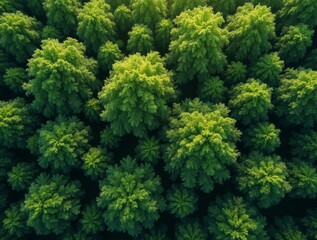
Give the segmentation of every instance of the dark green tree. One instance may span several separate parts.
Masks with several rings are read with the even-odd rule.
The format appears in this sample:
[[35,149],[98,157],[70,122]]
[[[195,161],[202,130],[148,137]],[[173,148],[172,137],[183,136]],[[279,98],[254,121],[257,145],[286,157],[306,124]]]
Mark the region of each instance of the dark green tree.
[[206,6],[207,4],[206,0],[194,0],[196,1],[190,0],[169,0],[171,3],[170,14],[171,18],[174,18],[183,12],[187,10],[190,10],[200,6]]
[[290,141],[291,148],[291,152],[294,157],[299,158],[305,160],[305,162],[309,162],[314,163],[317,161],[317,148],[316,150],[317,142],[317,132],[312,129],[309,129],[297,134],[294,134]]
[[93,122],[100,122],[100,115],[102,111],[102,107],[99,100],[96,98],[92,98],[87,101],[86,102],[84,106],[84,110],[83,111],[85,116],[88,121]]
[[73,167],[79,167],[81,157],[88,151],[89,145],[88,143],[90,138],[90,128],[85,125],[75,117],[65,118],[67,117],[60,116],[54,121],[49,121],[39,129],[36,135],[37,141],[35,146],[39,156],[38,161],[39,165],[43,168],[51,167],[52,169],[64,172],[68,172]]
[[81,10],[79,10],[78,17],[78,24],[77,33],[79,37],[85,44],[87,48],[94,51],[94,52],[98,52],[99,47],[107,41],[114,41],[116,32],[115,31],[115,24],[113,19],[113,15],[110,11],[110,5],[103,0],[91,0],[93,1],[86,2]]
[[140,53],[143,55],[145,55],[154,49],[154,43],[153,34],[152,30],[145,25],[140,25],[138,24],[133,26],[131,31],[128,34],[129,38],[127,44],[127,49],[129,53]]
[[255,5],[262,4],[260,5],[265,5],[271,8],[272,12],[276,12],[282,8],[285,1],[283,0],[251,0],[251,2]]
[[150,165],[146,164],[138,165],[135,159],[128,157],[123,159],[119,165],[110,166],[107,172],[106,179],[100,182],[100,195],[97,199],[98,206],[102,209],[104,209],[103,217],[110,231],[116,230],[117,231],[126,232],[133,236],[138,236],[144,228],[152,228],[154,224],[158,219],[161,211],[164,210],[165,206],[163,199],[161,195],[162,190],[160,178],[154,174],[154,170]]
[[174,92],[173,86],[171,80],[171,74],[165,69],[163,61],[157,52],[153,52],[143,57],[138,53],[125,58],[124,60],[116,62],[113,66],[110,76],[101,92],[99,93],[99,97],[105,109],[101,115],[102,119],[110,122],[111,128],[116,135],[122,135],[126,133],[132,133],[137,136],[144,136],[147,130],[152,130],[159,126],[162,120],[166,118],[169,111],[167,103],[173,96]]
[[131,30],[133,24],[132,23],[132,12],[128,6],[124,5],[121,5],[117,7],[114,12],[114,19],[117,29],[118,34],[120,37],[120,39],[126,39],[127,37],[128,32]]
[[256,64],[252,67],[251,72],[252,77],[259,79],[268,85],[272,87],[275,87],[279,85],[280,81],[280,74],[282,73],[284,65],[284,61],[280,59],[277,52],[273,52],[275,53],[267,54],[265,55],[260,58]]
[[25,103],[24,99],[20,98],[17,98],[12,100],[6,101],[0,101],[0,146],[4,147],[13,148],[24,148],[26,144],[26,139],[32,134],[34,125],[33,122],[34,118],[30,109],[29,105]]
[[89,149],[89,150],[82,158],[83,161],[82,168],[85,174],[85,175],[89,176],[93,179],[103,179],[106,175],[106,171],[110,164],[111,160],[111,155],[103,149],[99,147],[94,147]]
[[28,8],[34,16],[38,19],[43,19],[45,16],[45,12],[43,6],[43,4],[45,0],[28,0],[27,3],[26,2]]
[[317,239],[317,209],[311,209],[307,211],[307,215],[302,219],[303,221],[303,223],[306,229],[306,232],[307,236],[313,239]]
[[225,78],[224,78],[226,85],[231,86],[232,86],[239,83],[244,82],[247,80],[247,66],[245,65],[241,62],[230,62],[232,63],[228,64],[225,72]]
[[289,70],[287,74],[281,79],[281,84],[277,90],[277,99],[278,103],[275,107],[277,115],[287,118],[287,123],[290,124],[301,125],[306,127],[310,127],[314,125],[317,121],[317,110],[315,106],[317,105],[317,73],[316,71],[301,69],[303,70]]
[[35,163],[31,162],[32,163],[24,162],[20,162],[16,164],[16,165],[12,167],[11,171],[9,171],[7,175],[8,177],[7,181],[13,190],[18,191],[24,191],[28,189],[28,188],[34,180],[38,175],[39,174],[39,170]]
[[120,140],[120,137],[118,135],[114,134],[113,130],[108,126],[107,125],[100,133],[100,142],[102,147],[106,149],[111,149],[117,147]]
[[80,211],[80,202],[79,197],[81,196],[80,185],[78,181],[69,181],[64,175],[49,175],[42,173],[32,184],[29,189],[29,191],[25,196],[25,200],[22,209],[27,215],[27,225],[33,228],[38,235],[46,235],[51,233],[60,234],[70,227],[71,221],[76,218]]
[[198,221],[194,220],[190,222],[180,223],[177,227],[175,239],[180,240],[205,240],[207,239],[207,235],[202,227],[199,223]]
[[243,142],[245,146],[246,147],[250,150],[252,151],[253,150],[268,154],[274,152],[276,148],[278,148],[281,144],[279,136],[281,131],[275,127],[275,125],[271,123],[265,122],[261,123],[259,123],[248,128],[246,130],[242,137]]
[[256,208],[249,204],[244,201],[242,197],[227,196],[220,198],[219,196],[216,200],[208,209],[208,214],[207,221],[208,230],[211,235],[212,239],[219,240],[226,240],[230,239],[241,240],[267,240],[269,239],[265,230],[264,230],[266,223],[264,217],[260,215]]
[[52,39],[42,41],[42,49],[38,49],[29,61],[28,68],[28,73],[31,79],[24,87],[29,95],[34,95],[33,107],[45,116],[51,117],[56,115],[56,113],[63,114],[67,114],[78,113],[82,111],[85,100],[88,100],[92,95],[92,88],[96,83],[96,79],[94,75],[97,67],[96,61],[92,59],[88,59],[84,54],[85,48],[83,44],[72,38],[67,38],[63,43],[59,43],[58,40]]
[[167,145],[165,153],[165,169],[175,177],[180,177],[183,185],[188,188],[193,188],[198,187],[205,192],[210,192],[214,187],[215,183],[221,183],[230,178],[228,167],[235,162],[239,154],[235,145],[240,136],[240,131],[235,128],[235,120],[228,116],[229,110],[223,105],[216,105],[211,107],[196,99],[192,101],[188,100],[181,104],[174,104],[174,111],[173,115],[170,119],[170,123],[166,133],[167,141]]
[[167,202],[167,208],[171,214],[178,218],[183,218],[193,213],[197,210],[197,203],[198,199],[195,192],[192,190],[187,189],[183,187],[174,186],[168,193],[166,198]]
[[291,196],[297,198],[315,198],[317,195],[317,174],[316,167],[310,163],[305,162],[301,159],[296,159],[294,160],[288,164],[289,174],[289,181],[292,187],[292,191],[290,193]]
[[2,0],[0,3],[0,15],[2,15],[4,13],[13,13],[17,11],[18,10],[22,10],[23,7],[22,6],[19,1],[13,0]]
[[166,17],[167,11],[167,4],[166,0],[131,0],[132,20],[134,24],[140,24],[147,25],[150,29],[154,30],[156,24]]
[[138,143],[138,144],[135,149],[138,160],[139,159],[145,163],[147,163],[156,164],[161,157],[161,145],[158,139],[153,137],[146,137],[148,138],[140,139]]
[[245,5],[238,7],[237,12],[233,15],[227,18],[228,23],[226,28],[229,32],[229,44],[227,50],[228,54],[234,59],[240,61],[254,61],[262,55],[271,49],[271,45],[270,40],[275,37],[275,16],[267,6],[256,5],[256,6],[250,3],[246,3]]
[[92,202],[84,207],[82,211],[82,216],[79,221],[80,221],[82,228],[83,231],[88,234],[94,234],[104,230],[105,226],[104,228],[102,213],[95,202]]
[[168,61],[175,66],[176,73],[178,74],[178,82],[186,82],[193,79],[196,75],[202,78],[209,77],[213,74],[222,71],[226,63],[226,57],[222,51],[223,47],[228,43],[227,35],[227,31],[221,28],[224,20],[220,13],[214,13],[212,8],[208,7],[200,7],[183,12],[174,20],[176,27],[172,30],[171,35],[172,40],[169,47]]
[[107,41],[99,48],[98,53],[98,62],[101,69],[107,72],[111,70],[113,65],[116,61],[122,60],[124,56],[121,51],[118,45],[109,41]]
[[290,25],[294,25],[300,23],[306,24],[313,28],[317,25],[317,20],[315,16],[316,16],[317,12],[317,2],[313,0],[284,0],[282,9],[278,12],[279,22],[285,26]]
[[208,0],[208,1],[212,7],[213,7],[216,12],[218,12],[222,13],[224,17],[228,17],[226,16],[231,15],[235,12],[237,5],[238,7],[238,1],[236,0]]
[[289,216],[283,216],[285,217],[275,219],[274,224],[275,222],[274,226],[269,229],[269,234],[270,232],[271,239],[278,240],[307,240],[306,236],[300,229],[293,218]]
[[204,101],[215,103],[218,103],[223,101],[225,97],[226,93],[228,89],[224,86],[224,83],[219,77],[215,76],[217,77],[212,77],[209,79],[205,79],[200,81],[199,85],[198,94],[200,98]]
[[40,35],[41,23],[34,18],[28,16],[19,11],[13,13],[5,13],[0,16],[0,46],[15,57],[16,61],[20,63],[25,63],[27,59],[31,56],[40,43]]
[[42,40],[48,39],[50,38],[55,39],[59,39],[57,40],[62,41],[64,38],[60,31],[58,30],[54,27],[48,25],[44,27],[42,33]]
[[[4,149],[5,148],[1,148],[0,151],[0,184],[3,183],[5,183],[7,179],[7,175],[9,171],[10,171],[12,167],[15,163],[14,159],[15,159],[14,155],[10,152],[9,151]],[[0,210],[1,208],[1,203],[0,205]]]
[[314,31],[309,29],[308,25],[301,24],[299,25],[291,26],[284,28],[281,36],[278,40],[277,46],[280,57],[284,60],[286,64],[291,64],[299,62],[304,58],[308,48],[312,46],[312,38]]
[[10,90],[17,94],[20,94],[24,92],[23,87],[22,89],[23,84],[27,82],[28,78],[27,72],[26,72],[24,68],[17,67],[15,68],[7,68],[7,69],[3,77],[3,80],[6,86],[8,86]]
[[54,27],[60,31],[66,36],[74,36],[76,32],[77,26],[77,18],[78,12],[81,6],[81,1],[79,0],[44,0],[43,3],[43,7],[45,11],[48,22],[48,25],[50,25]]
[[165,54],[168,52],[168,48],[171,40],[171,32],[174,26],[173,25],[172,21],[169,19],[163,19],[159,22],[158,22],[155,28],[154,34],[155,44],[156,49],[160,51],[161,54]]
[[238,173],[237,180],[240,190],[244,192],[249,198],[256,201],[258,206],[262,208],[267,208],[280,202],[291,189],[292,188],[288,180],[288,173],[287,168],[284,162],[282,162],[280,157],[276,155],[265,156],[258,152],[251,152],[249,155],[242,157],[241,161],[237,167],[238,169]]
[[231,98],[229,102],[229,107],[232,111],[232,115],[235,119],[240,120],[243,124],[247,125],[251,123],[255,123],[267,120],[269,111],[273,108],[273,104],[271,102],[272,88],[270,88],[264,83],[258,80],[253,79],[249,79],[246,83],[239,84],[233,88],[230,94]]

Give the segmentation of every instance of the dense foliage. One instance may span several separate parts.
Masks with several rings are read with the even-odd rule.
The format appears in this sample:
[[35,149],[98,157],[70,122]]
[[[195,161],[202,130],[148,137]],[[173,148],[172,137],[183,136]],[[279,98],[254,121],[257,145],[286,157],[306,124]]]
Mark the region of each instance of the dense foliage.
[[312,240],[317,238],[317,0],[0,0],[0,240],[190,240]]

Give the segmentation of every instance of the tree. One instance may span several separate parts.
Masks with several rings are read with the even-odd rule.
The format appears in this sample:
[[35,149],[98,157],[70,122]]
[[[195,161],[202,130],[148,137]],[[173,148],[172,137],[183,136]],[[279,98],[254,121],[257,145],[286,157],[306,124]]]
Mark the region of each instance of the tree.
[[148,232],[144,234],[142,240],[170,240],[170,239],[167,235],[167,229],[166,225],[160,225],[159,227],[153,228]]
[[6,101],[0,101],[0,146],[4,147],[13,148],[24,148],[26,144],[25,145],[25,140],[31,135],[33,131],[33,127],[37,125],[33,123],[34,118],[31,111],[29,107],[22,98],[17,98],[12,100]]
[[132,20],[134,24],[138,24],[147,25],[153,31],[156,25],[156,24],[166,17],[167,11],[167,4],[166,0],[131,0]]
[[115,230],[117,231],[126,232],[133,236],[138,236],[144,228],[150,229],[158,219],[161,211],[164,210],[164,202],[161,196],[162,190],[160,179],[159,177],[155,175],[154,170],[150,165],[146,164],[138,165],[135,159],[128,157],[121,160],[120,165],[109,166],[105,180],[100,182],[100,195],[97,199],[98,206],[102,209],[104,209],[103,217],[105,222],[111,231]]
[[194,220],[191,222],[186,222],[179,225],[178,226],[176,232],[176,239],[179,240],[205,240],[207,239],[207,235],[204,231],[202,227],[199,223],[198,221]]
[[317,141],[317,132],[312,129],[309,129],[305,131],[305,130],[300,133],[296,134],[294,134],[290,141],[291,148],[291,152],[294,157],[302,159],[305,159],[305,162],[315,163],[317,159],[317,151],[316,147]]
[[232,111],[232,115],[235,119],[240,120],[243,124],[247,125],[251,123],[255,123],[267,120],[269,111],[274,107],[271,102],[272,88],[270,88],[265,84],[258,80],[254,79],[250,79],[245,83],[239,84],[235,86],[232,90],[230,94],[231,98],[229,102],[229,107]]
[[125,6],[129,7],[131,4],[131,0],[110,0],[112,1],[108,1],[111,6],[111,9],[114,10],[119,7],[121,6]]
[[56,39],[43,40],[42,45],[42,49],[37,49],[33,57],[29,60],[28,69],[28,73],[31,79],[24,87],[29,95],[33,95],[34,99],[32,104],[35,109],[43,113],[44,116],[51,117],[57,114],[74,114],[81,112],[85,101],[89,99],[92,95],[93,85],[96,85],[96,79],[94,75],[97,67],[96,61],[92,59],[88,59],[84,54],[85,48],[83,44],[72,38],[67,38],[63,43],[59,43]]
[[284,61],[280,59],[277,52],[273,52],[275,53],[267,54],[265,55],[260,58],[256,64],[252,67],[251,72],[252,77],[259,79],[268,85],[272,87],[275,87],[279,85],[280,81],[280,74],[282,73],[284,65]]
[[13,13],[17,11],[17,10],[21,10],[23,8],[21,4],[18,2],[14,0],[2,0],[0,3],[0,15],[2,15],[4,13]]
[[270,40],[275,37],[275,16],[270,10],[267,6],[256,5],[256,6],[250,3],[246,3],[246,4],[237,8],[237,12],[233,15],[227,18],[228,23],[226,28],[229,32],[229,44],[227,50],[228,54],[234,59],[239,61],[243,61],[247,60],[251,62],[255,60],[263,54],[270,50],[271,48]]
[[303,70],[289,70],[284,76],[281,81],[281,85],[277,89],[277,97],[276,112],[279,117],[283,117],[287,118],[288,124],[301,125],[307,127],[313,126],[317,121],[317,110],[315,107],[317,103],[317,73],[316,71],[301,69]]
[[279,50],[279,56],[284,60],[286,64],[292,64],[298,62],[304,58],[307,50],[312,44],[312,38],[314,31],[309,29],[308,25],[300,24],[301,25],[290,26],[283,29],[282,34],[278,41],[277,46]]
[[97,98],[94,98],[87,100],[84,106],[84,114],[87,120],[91,122],[100,122],[100,116],[102,109],[102,107],[98,99]]
[[232,63],[228,64],[225,72],[225,78],[224,78],[226,85],[231,86],[232,86],[239,83],[244,82],[247,80],[247,66],[245,65],[241,62],[230,62]]
[[284,1],[282,0],[252,0],[251,2],[255,5],[262,4],[260,5],[265,5],[271,8],[272,12],[274,12],[274,13],[281,9],[283,7]]
[[278,12],[279,22],[284,24],[283,25],[285,26],[290,25],[294,25],[300,23],[306,24],[310,26],[312,28],[316,26],[317,24],[317,20],[315,17],[317,13],[317,2],[313,0],[307,0],[303,1],[299,0],[284,0],[282,9]]
[[107,125],[100,133],[100,142],[102,147],[106,149],[111,149],[117,147],[120,140],[120,137],[118,135],[114,134],[113,130],[108,126]]
[[110,164],[111,160],[111,155],[100,147],[94,147],[89,149],[89,150],[82,158],[83,161],[82,168],[85,174],[95,180],[104,178],[106,171]]
[[107,72],[111,70],[113,65],[116,61],[122,60],[124,56],[121,51],[118,45],[109,41],[107,41],[99,48],[98,55],[98,62],[101,69]]
[[210,4],[216,12],[220,12],[225,18],[229,15],[230,15],[234,13],[238,4],[238,1],[236,0],[208,0]]
[[78,17],[78,24],[77,33],[80,39],[84,42],[88,49],[90,49],[94,52],[98,52],[99,47],[107,41],[114,41],[116,32],[115,31],[115,24],[113,19],[113,15],[110,11],[110,5],[103,0],[91,0],[93,1],[86,2],[81,10],[79,10]]
[[182,105],[178,104],[174,104],[174,111],[173,115],[170,119],[170,123],[166,132],[167,144],[165,152],[165,169],[175,177],[180,177],[183,185],[188,188],[194,188],[198,187],[205,192],[210,192],[214,187],[214,183],[221,183],[230,178],[229,166],[235,163],[239,154],[235,145],[240,136],[240,131],[235,128],[235,120],[228,117],[229,110],[223,105],[216,105],[212,107],[199,101],[199,99],[185,101]]
[[82,212],[82,217],[80,218],[80,222],[82,226],[82,229],[85,233],[90,234],[94,234],[104,230],[103,220],[102,213],[98,208],[96,203],[94,202],[91,203],[85,206]]
[[292,187],[287,180],[288,176],[287,168],[284,162],[282,162],[280,157],[276,155],[265,156],[258,152],[251,152],[248,156],[244,156],[241,160],[241,163],[237,166],[238,170],[238,175],[237,180],[240,190],[244,192],[249,198],[256,201],[258,206],[262,208],[267,208],[276,204],[282,199],[284,198],[286,193],[290,191]]
[[146,137],[148,138],[140,139],[137,146],[135,150],[136,152],[137,158],[146,163],[156,164],[161,157],[161,145],[158,139],[153,137]]
[[274,152],[280,145],[281,144],[279,136],[281,131],[275,127],[275,125],[271,123],[265,122],[261,123],[259,123],[248,128],[246,130],[242,137],[244,144],[249,150],[253,150],[269,154]]
[[[7,150],[6,151],[3,147],[1,150],[0,148],[0,184],[5,182],[7,179],[7,174],[10,170],[12,165],[16,164],[14,160],[15,158],[12,153]],[[1,208],[1,204],[0,205],[0,210]],[[1,199],[0,201],[1,202]]]
[[172,19],[176,18],[176,16],[180,15],[182,12],[196,8],[196,7],[205,6],[207,5],[206,0],[194,0],[196,1],[188,0],[171,0],[172,5],[171,3],[170,14]]
[[272,239],[279,240],[307,240],[307,238],[300,229],[293,218],[289,216],[284,216],[284,217],[276,219],[275,218],[275,223],[274,227],[271,228],[269,232]]
[[44,27],[42,31],[42,40],[48,39],[50,38],[55,39],[59,39],[57,40],[62,41],[64,38],[60,31],[55,28],[56,27],[48,26],[48,25]]
[[205,79],[201,81],[200,81],[199,85],[198,94],[200,98],[202,100],[214,103],[218,103],[223,101],[225,97],[225,95],[228,89],[224,86],[224,83],[219,77],[215,76],[217,77],[212,77],[209,79]]
[[73,36],[75,32],[76,34],[77,24],[77,18],[78,12],[81,6],[81,1],[79,0],[44,0],[43,3],[43,7],[46,13],[47,21],[48,19],[48,25],[50,25],[54,27],[60,31],[66,36]]
[[3,78],[4,83],[8,86],[10,90],[17,94],[19,94],[23,93],[23,87],[22,89],[23,84],[27,82],[28,78],[27,73],[24,68],[14,67],[16,68],[7,68]]
[[154,36],[155,42],[155,46],[159,51],[161,54],[165,54],[168,52],[168,48],[171,40],[171,32],[173,28],[173,24],[171,20],[169,19],[163,19],[159,22],[158,22],[155,28],[155,38]]
[[25,63],[27,59],[31,56],[40,43],[40,35],[41,23],[34,18],[28,16],[19,11],[13,13],[3,13],[0,17],[0,46],[15,57],[16,61],[20,63]]
[[305,162],[299,159],[294,160],[288,164],[289,172],[289,181],[292,187],[292,191],[290,193],[291,196],[297,198],[295,197],[304,198],[315,198],[317,195],[317,172],[315,166],[310,163]]
[[167,103],[173,97],[174,91],[171,79],[171,74],[165,69],[163,61],[157,52],[152,52],[143,57],[138,53],[125,58],[121,61],[116,62],[113,66],[110,76],[99,95],[100,100],[105,110],[101,114],[102,120],[110,122],[110,126],[115,135],[122,135],[126,133],[132,133],[136,136],[144,136],[147,130],[152,130],[159,126],[160,122],[166,118],[168,114],[168,108]]
[[117,7],[114,12],[114,19],[117,29],[118,34],[121,40],[122,39],[126,39],[128,33],[131,29],[133,24],[132,23],[132,11],[125,5],[121,5]]
[[134,25],[131,30],[128,34],[129,38],[127,44],[127,49],[129,53],[139,53],[143,55],[145,55],[150,52],[154,48],[153,43],[154,43],[153,34],[152,30],[150,29],[145,25]]
[[306,228],[306,232],[307,236],[313,238],[311,239],[316,239],[317,237],[317,209],[311,209],[307,211],[307,215],[303,218],[303,223]]
[[51,233],[60,234],[70,227],[71,221],[76,218],[80,211],[80,202],[79,197],[81,196],[80,185],[78,181],[69,181],[64,175],[50,175],[43,173],[31,184],[29,191],[25,196],[25,199],[22,208],[27,215],[27,225],[33,228],[38,235],[46,235]]
[[269,239],[264,229],[266,224],[265,222],[265,218],[260,215],[256,208],[244,201],[242,197],[229,196],[222,197],[218,197],[215,202],[208,209],[208,214],[207,221],[208,230],[211,235],[212,239],[219,240],[231,239],[248,240],[267,240]]
[[178,218],[183,218],[193,213],[197,210],[197,203],[198,199],[194,191],[186,189],[187,188],[174,186],[168,193],[166,198],[167,200],[167,208],[171,214]]
[[7,175],[8,177],[7,181],[13,190],[18,191],[24,191],[28,189],[28,188],[35,179],[39,173],[39,170],[35,163],[31,162],[32,163],[24,162],[20,162],[13,166],[11,170],[12,171],[9,171]]
[[172,30],[171,35],[172,40],[169,47],[168,61],[175,66],[176,73],[179,74],[178,81],[182,83],[192,79],[196,76],[205,77],[209,77],[213,74],[222,71],[226,63],[226,58],[222,50],[224,46],[228,43],[227,35],[227,31],[219,27],[223,24],[224,20],[220,13],[214,13],[212,7],[199,7],[194,9],[183,12],[174,20],[176,27]]
[[74,117],[68,118],[61,116],[54,121],[49,121],[38,130],[36,136],[37,140],[36,145],[37,154],[39,155],[38,162],[42,168],[46,168],[50,167],[54,170],[65,172],[67,172],[73,167],[79,167],[81,158],[88,149],[89,148],[90,132],[90,128],[84,125],[78,118]]
[[45,18],[45,12],[43,6],[43,4],[45,0],[28,0],[27,2],[27,6],[30,11],[31,11],[32,15],[34,15],[37,19],[41,19]]

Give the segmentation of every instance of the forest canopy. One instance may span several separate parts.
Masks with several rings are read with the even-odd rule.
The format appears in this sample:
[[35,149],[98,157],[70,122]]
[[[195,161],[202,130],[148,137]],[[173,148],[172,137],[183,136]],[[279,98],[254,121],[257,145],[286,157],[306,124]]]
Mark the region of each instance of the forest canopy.
[[317,240],[317,0],[0,0],[0,240],[208,240]]

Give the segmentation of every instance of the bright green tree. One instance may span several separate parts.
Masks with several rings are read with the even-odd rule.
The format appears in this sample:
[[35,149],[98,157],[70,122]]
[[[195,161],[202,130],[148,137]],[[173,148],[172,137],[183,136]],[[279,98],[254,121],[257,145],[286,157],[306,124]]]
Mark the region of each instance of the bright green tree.
[[143,55],[145,55],[154,49],[154,43],[153,34],[152,30],[145,25],[142,25],[138,24],[133,26],[131,31],[128,34],[129,38],[127,44],[127,49],[129,53],[139,53]]
[[102,213],[97,206],[96,202],[92,202],[84,207],[81,213],[83,215],[82,216],[79,221],[80,221],[82,228],[83,231],[88,234],[94,234],[104,230],[105,226],[104,228]]
[[267,6],[256,5],[256,6],[250,3],[246,3],[245,5],[238,7],[237,12],[233,15],[228,17],[228,23],[226,28],[229,32],[229,44],[227,50],[228,54],[234,59],[240,61],[244,61],[246,60],[251,61],[255,60],[263,54],[271,49],[271,45],[270,40],[275,37],[275,16]]
[[158,219],[162,210],[164,210],[165,206],[163,199],[161,195],[162,190],[160,178],[154,174],[154,170],[150,165],[146,164],[138,165],[135,159],[127,157],[121,160],[120,165],[114,165],[109,167],[105,180],[100,182],[100,195],[97,199],[98,206],[102,209],[104,209],[103,217],[106,224],[111,231],[116,230],[116,231],[125,232],[133,236],[137,236],[146,228],[152,228],[154,224]]
[[113,66],[110,76],[101,92],[99,93],[99,97],[105,109],[101,115],[102,119],[110,122],[111,128],[115,134],[120,135],[127,133],[132,133],[137,136],[143,136],[147,130],[152,130],[159,126],[162,120],[166,118],[169,112],[167,102],[173,97],[174,91],[171,79],[171,74],[165,69],[163,61],[157,52],[153,52],[143,57],[138,53],[125,58],[124,60],[116,62]]
[[5,73],[3,77],[3,80],[6,86],[8,86],[10,90],[12,90],[14,93],[19,94],[23,93],[23,87],[22,89],[23,84],[27,82],[28,78],[27,72],[26,72],[24,68],[17,67],[15,68],[7,68]]
[[244,82],[247,80],[247,66],[245,65],[241,62],[231,62],[231,63],[227,65],[227,67],[225,71],[225,78],[224,78],[226,85],[231,86],[235,85],[239,83]]
[[277,52],[273,52],[275,53],[267,54],[265,55],[260,58],[256,64],[252,67],[251,72],[252,77],[253,77],[262,81],[268,85],[272,87],[275,87],[279,85],[280,81],[280,74],[282,73],[284,65],[284,61],[280,59]]
[[224,81],[222,81],[217,75],[216,77],[212,77],[209,79],[204,79],[200,81],[199,85],[198,94],[200,98],[204,101],[215,103],[218,103],[223,101],[225,97],[226,93],[228,89],[224,86]]
[[289,216],[285,216],[280,218],[275,219],[274,224],[275,222],[274,226],[269,229],[269,234],[270,232],[271,239],[278,240],[307,240],[307,238],[305,234],[301,231],[299,227],[295,221],[295,219]]
[[243,157],[241,161],[237,167],[238,169],[238,173],[237,180],[240,190],[244,192],[249,198],[256,201],[258,206],[262,208],[267,208],[280,202],[291,189],[292,188],[288,180],[288,175],[287,168],[284,162],[282,162],[280,157],[276,155],[265,156],[258,152],[252,152],[248,155]]
[[205,240],[207,239],[207,235],[200,223],[196,220],[192,220],[194,221],[182,223],[177,226],[176,234],[175,239],[178,240]]
[[291,70],[281,79],[281,84],[277,90],[277,97],[278,103],[275,107],[278,116],[287,118],[288,125],[289,124],[301,125],[307,127],[313,126],[317,121],[317,108],[315,107],[317,104],[317,71],[307,70],[302,70]]
[[252,127],[247,128],[242,138],[244,144],[249,150],[253,150],[268,154],[274,152],[280,145],[281,144],[279,136],[281,131],[273,124],[268,122],[262,122],[264,123],[260,123],[250,126]]
[[183,187],[179,187],[174,186],[168,193],[166,198],[167,200],[167,208],[171,214],[178,218],[183,218],[193,213],[197,210],[197,203],[198,199],[195,192],[192,190],[187,189]]
[[231,98],[229,102],[229,107],[232,111],[232,115],[235,119],[240,120],[243,124],[247,125],[251,123],[254,123],[267,120],[269,111],[274,107],[271,102],[272,88],[269,88],[266,84],[254,79],[250,79],[245,83],[239,84],[233,88],[230,94]]
[[229,110],[223,105],[217,105],[210,107],[196,99],[192,101],[188,100],[181,105],[177,104],[174,105],[174,114],[170,119],[170,123],[166,132],[167,144],[165,155],[165,169],[175,177],[180,177],[183,185],[188,188],[193,188],[198,187],[205,192],[210,192],[216,183],[221,183],[230,178],[229,166],[235,163],[239,154],[236,148],[236,143],[239,139],[240,131],[235,128],[235,120],[228,116]]
[[207,4],[206,0],[170,0],[171,4],[170,12],[171,18],[174,18],[183,12],[187,10],[190,10],[200,6],[206,6]]
[[172,40],[169,47],[168,61],[175,66],[176,73],[178,74],[178,82],[186,82],[193,79],[196,76],[205,77],[209,77],[214,73],[221,72],[225,66],[226,62],[226,57],[222,51],[223,47],[228,43],[227,35],[227,31],[221,28],[224,20],[220,13],[214,13],[212,7],[199,7],[192,10],[189,10],[182,13],[174,20],[176,27],[172,30],[171,35]]
[[277,47],[279,52],[279,56],[284,60],[286,64],[292,64],[298,62],[304,58],[308,48],[312,46],[312,38],[314,31],[309,29],[308,25],[301,24],[299,25],[291,26],[284,28],[281,36],[278,40]]
[[66,36],[74,36],[74,33],[76,33],[77,25],[77,18],[78,12],[81,6],[81,1],[79,0],[44,0],[43,3],[43,7],[45,11],[48,22],[48,25],[50,25],[54,27],[60,31]]
[[94,148],[90,148],[88,152],[82,157],[83,165],[82,163],[82,168],[85,174],[85,175],[89,176],[93,179],[101,179],[105,177],[107,168],[108,168],[111,161],[111,155],[103,149],[99,147],[92,147]]
[[315,166],[302,160],[303,159],[296,159],[291,162],[290,162],[288,166],[289,170],[289,181],[292,187],[292,191],[290,193],[291,196],[297,198],[295,197],[302,198],[315,198],[317,195],[317,172]]
[[310,26],[312,28],[316,26],[317,24],[316,13],[317,15],[317,2],[313,0],[284,0],[282,9],[278,12],[279,22],[285,26],[290,25],[294,25],[300,23],[306,24]]
[[94,75],[97,65],[96,61],[88,58],[84,55],[85,49],[83,44],[72,38],[67,38],[63,43],[59,43],[58,40],[52,39],[42,41],[42,49],[38,49],[29,61],[28,68],[28,73],[31,79],[24,87],[29,95],[34,95],[33,107],[45,116],[51,117],[56,115],[56,113],[65,114],[79,113],[83,110],[84,101],[89,99],[92,95],[92,88],[96,83],[96,79]]
[[98,62],[101,69],[107,72],[111,70],[113,65],[116,61],[122,60],[124,56],[123,55],[118,45],[109,41],[107,41],[99,48],[98,53]]
[[13,13],[5,13],[0,16],[0,46],[15,57],[16,61],[20,63],[25,63],[27,59],[31,56],[40,43],[40,35],[41,23],[34,18],[28,16],[19,11]]
[[54,170],[68,172],[73,167],[79,167],[81,158],[88,149],[89,148],[90,128],[84,125],[78,118],[74,117],[67,118],[60,115],[55,121],[49,121],[39,129],[35,136],[37,140],[36,145],[37,154],[39,155],[38,162],[42,168],[46,168],[50,167]]
[[211,234],[212,239],[219,240],[226,240],[230,239],[239,240],[267,240],[269,239],[265,230],[264,230],[266,223],[265,218],[260,215],[256,208],[244,201],[242,197],[227,196],[220,198],[219,196],[216,200],[208,209],[207,225],[209,233]]
[[64,175],[50,175],[43,173],[31,184],[29,191],[26,195],[22,209],[27,215],[27,225],[33,228],[38,235],[46,235],[51,233],[60,234],[70,227],[71,221],[76,218],[80,211],[80,202],[79,197],[81,196],[80,185],[78,181],[69,181]]
[[78,24],[77,33],[79,37],[85,44],[87,48],[93,50],[94,52],[98,52],[99,47],[107,41],[114,41],[116,33],[115,30],[115,24],[113,19],[113,15],[110,11],[110,5],[103,0],[91,0],[93,1],[86,2],[81,10],[79,10],[78,17]]
[[134,24],[140,24],[147,25],[150,29],[154,30],[155,27],[157,23],[161,21],[166,16],[167,12],[167,4],[166,0],[131,0],[132,20]]
[[13,190],[18,191],[26,191],[33,181],[38,175],[39,174],[39,170],[35,163],[31,162],[32,163],[26,162],[20,162],[16,164],[16,165],[12,167],[11,171],[9,171],[7,175],[8,177],[7,181]]
[[0,147],[17,148],[24,148],[26,144],[26,139],[33,133],[32,127],[37,124],[33,124],[34,117],[32,115],[29,105],[21,98],[17,98],[12,100],[6,101],[0,101]]

